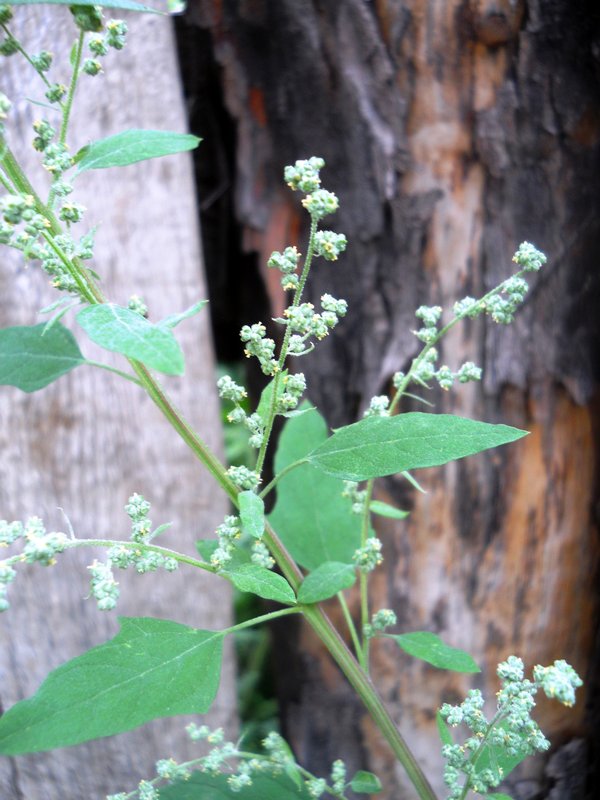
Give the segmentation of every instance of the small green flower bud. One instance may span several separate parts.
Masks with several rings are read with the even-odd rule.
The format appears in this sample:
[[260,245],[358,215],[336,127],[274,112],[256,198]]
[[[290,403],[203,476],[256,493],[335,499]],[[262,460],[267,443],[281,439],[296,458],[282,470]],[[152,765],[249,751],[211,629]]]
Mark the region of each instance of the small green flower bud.
[[102,30],[102,10],[100,6],[93,6],[71,5],[70,9],[77,27],[86,32],[97,32]]
[[543,252],[539,251],[535,246],[528,242],[523,242],[519,247],[513,257],[513,261],[526,271],[539,271],[544,264],[546,263],[547,259]]
[[287,247],[283,253],[276,251],[273,252],[267,263],[268,267],[276,268],[286,275],[294,272],[298,265],[300,254],[296,247]]
[[284,172],[284,180],[293,191],[299,190],[305,193],[311,193],[318,189],[320,185],[319,171],[325,166],[324,160],[317,157],[312,157],[307,160],[297,160],[294,165],[285,167]]
[[0,25],[5,25],[12,19],[13,15],[12,9],[9,5],[5,4],[0,4]]
[[223,375],[217,382],[217,387],[219,396],[224,399],[230,400],[237,403],[244,399],[247,395],[245,388],[234,381],[227,375]]
[[338,198],[334,193],[321,189],[317,190],[306,196],[302,202],[302,204],[313,218],[318,220],[338,210],[339,204]]
[[337,260],[339,254],[345,251],[347,244],[347,240],[345,235],[332,232],[333,231],[317,231],[314,238],[315,248],[315,255],[324,257],[326,260],[333,261]]
[[0,54],[8,57],[18,52],[19,48],[18,43],[16,39],[9,34],[0,44]]
[[12,104],[8,97],[2,92],[0,92],[0,120],[3,120],[7,118],[7,115],[11,108]]
[[434,306],[430,307],[426,306],[420,306],[415,313],[416,317],[420,319],[426,327],[435,327],[438,323],[442,313],[442,308],[439,306]]
[[133,311],[139,314],[145,318],[148,316],[148,308],[147,306],[140,297],[136,295],[132,295],[128,302],[128,308]]
[[63,84],[56,83],[52,84],[45,94],[46,98],[52,103],[57,103],[61,101],[67,92],[67,87]]
[[454,375],[448,366],[444,365],[439,369],[435,375],[435,377],[438,383],[443,390],[448,391],[452,387],[454,379]]
[[89,48],[93,55],[97,57],[101,57],[106,55],[109,49],[107,44],[102,36],[94,36],[90,38],[88,44]]
[[53,57],[52,53],[44,50],[37,54],[31,56],[32,63],[39,73],[43,73],[48,71],[52,65]]
[[91,76],[95,76],[102,72],[102,67],[101,63],[96,59],[92,59],[88,58],[83,61],[82,67],[82,71],[86,74]]
[[386,395],[371,397],[369,408],[364,413],[363,417],[376,416],[388,416],[388,409],[390,400]]
[[73,202],[66,202],[61,207],[58,215],[61,220],[68,223],[76,223],[80,221],[86,208],[80,204]]
[[364,573],[372,571],[383,562],[383,557],[381,553],[382,547],[381,541],[375,537],[370,537],[365,546],[356,550],[352,558],[353,562],[360,571]]
[[44,152],[54,137],[56,133],[55,129],[50,124],[47,120],[36,120],[33,124],[33,128],[36,135],[32,143],[34,148],[35,149],[40,152]]
[[126,42],[127,24],[122,20],[110,19],[106,25],[106,42],[108,46],[114,48],[112,49],[120,50],[124,47]]
[[244,466],[232,466],[227,471],[227,473],[233,482],[240,488],[244,490],[250,490],[256,488],[260,482],[260,477],[258,474]]

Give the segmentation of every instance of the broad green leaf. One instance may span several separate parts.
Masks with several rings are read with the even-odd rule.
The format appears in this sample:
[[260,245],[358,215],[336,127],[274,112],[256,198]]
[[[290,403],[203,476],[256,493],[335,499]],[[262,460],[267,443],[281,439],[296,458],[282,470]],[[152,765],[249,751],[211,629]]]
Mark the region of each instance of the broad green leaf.
[[209,775],[205,773],[194,772],[189,779],[161,789],[159,794],[160,800],[241,800],[303,800],[310,800],[310,796],[303,784],[300,788],[286,775],[271,776],[256,774],[252,776],[252,784],[244,788],[242,793],[233,792],[228,783],[226,775]]
[[231,569],[223,570],[220,574],[224,577],[228,578],[239,591],[248,592],[255,594],[262,598],[276,601],[285,604],[295,604],[296,598],[293,590],[287,581],[280,575],[253,563],[247,563],[235,567]]
[[[351,500],[342,497],[343,483],[338,479],[325,475],[310,464],[303,464],[283,477],[277,485],[277,503],[268,518],[286,547],[297,562],[311,571],[324,562],[352,563],[352,557],[361,540],[361,518],[351,512]],[[292,463],[303,458],[327,438],[327,428],[323,417],[315,410],[311,413],[288,420],[281,434],[275,459],[275,470],[276,474]]]
[[141,362],[150,368],[172,375],[182,375],[184,371],[184,358],[180,347],[170,329],[154,325],[139,314],[129,309],[113,304],[99,304],[88,306],[77,314],[77,320],[92,341],[109,351],[117,352]]
[[353,777],[350,783],[351,788],[354,792],[368,794],[381,792],[382,788],[381,783],[377,776],[367,771],[357,771]]
[[422,631],[397,635],[385,634],[386,637],[395,640],[399,647],[412,656],[420,659],[440,669],[469,673],[475,673],[481,671],[471,656],[464,651],[445,644],[436,634],[426,631]]
[[372,513],[389,518],[398,519],[403,519],[409,516],[409,512],[398,509],[384,502],[375,500],[370,502],[369,508]]
[[298,602],[304,604],[310,604],[323,601],[350,587],[355,583],[356,575],[354,566],[337,562],[327,562],[320,565],[305,578],[298,591]]
[[239,511],[243,532],[256,539],[260,539],[264,532],[265,521],[264,508],[264,502],[257,494],[251,491],[244,491],[239,493],[238,497],[239,505]]
[[28,393],[39,390],[81,364],[85,363],[85,359],[80,351],[75,339],[69,330],[57,323],[44,334],[46,323],[41,323],[35,326],[16,326],[0,330],[0,384],[15,386]]
[[[257,407],[256,411],[264,425],[267,425],[269,418],[275,385],[275,379],[272,379],[263,390]],[[287,375],[289,371],[283,370],[279,378],[277,394],[278,398],[282,395],[285,389],[283,380]]]
[[190,134],[185,134],[166,131],[133,129],[122,132],[97,141],[85,146],[75,155],[74,160],[77,166],[77,175],[89,169],[98,169],[130,165],[141,161],[173,154],[194,149],[201,142],[199,138]]
[[339,429],[322,444],[307,455],[309,462],[326,473],[346,480],[359,481],[420,468],[438,466],[524,437],[527,432],[503,425],[495,425],[450,415],[412,412],[389,417],[367,417],[354,424]]
[[73,0],[10,0],[9,6],[22,6],[42,4],[59,5],[71,5],[90,6],[99,5],[105,8],[112,8],[124,10],[148,13],[162,13],[154,9],[143,5],[133,0],[100,0],[100,3],[96,0],[78,0],[74,4]]
[[514,799],[510,796],[504,793],[492,793],[494,794],[489,794],[485,795],[486,800],[512,800]]
[[171,328],[175,327],[181,322],[199,313],[207,304],[209,300],[202,300],[189,307],[188,309],[182,312],[173,314],[168,316],[156,324],[159,326]]
[[195,629],[173,622],[149,618],[120,618],[121,630],[113,639],[64,664],[49,674],[35,695],[14,705],[0,719],[0,753],[11,755],[56,749],[130,730],[156,718],[176,715],[205,713],[211,706],[219,686],[223,633]]
[[453,739],[449,727],[438,710],[436,713],[436,723],[438,731],[442,745],[449,745],[453,744]]

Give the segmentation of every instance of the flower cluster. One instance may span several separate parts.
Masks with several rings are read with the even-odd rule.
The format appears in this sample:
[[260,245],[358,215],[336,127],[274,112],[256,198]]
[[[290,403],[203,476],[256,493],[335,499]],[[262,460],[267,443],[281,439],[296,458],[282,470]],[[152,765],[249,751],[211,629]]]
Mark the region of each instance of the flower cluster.
[[113,567],[121,569],[134,568],[137,573],[142,574],[155,571],[161,568],[170,573],[178,568],[178,560],[150,548],[153,538],[169,525],[163,525],[153,531],[151,521],[148,517],[151,504],[142,496],[136,493],[128,499],[125,510],[131,520],[131,542],[113,545],[107,552],[108,559],[105,563],[96,561],[89,567],[91,574],[91,595],[96,599],[100,610],[111,610],[115,608],[119,597],[119,585],[113,574]]
[[63,552],[67,547],[69,540],[65,533],[59,532],[47,532],[41,519],[37,517],[30,517],[25,524],[18,521],[8,522],[0,519],[0,547],[6,547],[13,544],[22,542],[22,552],[0,561],[0,611],[5,611],[10,607],[7,596],[8,586],[17,576],[14,567],[17,563],[40,564],[44,566],[53,566],[56,562],[56,555]]
[[342,492],[342,496],[351,500],[352,504],[351,509],[353,514],[362,515],[365,510],[365,503],[367,495],[367,491],[358,489],[359,484],[352,481],[343,481],[344,488]]
[[389,627],[396,625],[397,621],[397,616],[391,609],[381,609],[372,616],[371,622],[363,627],[363,635],[367,638],[371,638],[380,633],[382,633]]
[[370,537],[366,542],[365,546],[357,549],[352,558],[353,562],[360,571],[364,573],[370,572],[383,563],[382,544],[378,538],[374,537]]
[[240,521],[237,516],[230,515],[226,517],[223,523],[219,525],[216,531],[218,541],[218,545],[212,554],[210,561],[211,565],[217,569],[222,569],[230,562],[237,545],[241,538],[241,530]]
[[557,661],[550,667],[535,666],[532,681],[525,679],[523,661],[512,655],[496,669],[503,686],[497,694],[497,711],[490,722],[483,713],[484,701],[480,690],[471,690],[459,706],[444,704],[440,710],[441,717],[453,728],[463,723],[473,734],[462,745],[446,744],[442,749],[446,764],[443,778],[450,791],[447,800],[456,800],[465,796],[469,789],[484,794],[499,785],[506,776],[497,763],[499,754],[521,758],[539,751],[547,750],[550,744],[530,715],[535,705],[534,696],[540,688],[550,697],[554,697],[569,706],[575,702],[575,689],[583,683],[573,668],[564,661]]
[[299,278],[296,272],[299,262],[300,254],[295,246],[291,247],[286,247],[283,252],[275,251],[272,253],[267,263],[268,267],[277,269],[282,273],[281,284],[284,290],[296,290],[299,283]]
[[347,314],[347,304],[345,300],[337,299],[327,293],[321,297],[321,313],[315,312],[313,304],[308,302],[289,307],[284,312],[284,318],[277,318],[275,321],[288,327],[292,333],[289,339],[288,351],[289,355],[298,356],[303,355],[311,351],[315,346],[308,341],[314,336],[318,341],[324,339],[338,323],[340,318]]

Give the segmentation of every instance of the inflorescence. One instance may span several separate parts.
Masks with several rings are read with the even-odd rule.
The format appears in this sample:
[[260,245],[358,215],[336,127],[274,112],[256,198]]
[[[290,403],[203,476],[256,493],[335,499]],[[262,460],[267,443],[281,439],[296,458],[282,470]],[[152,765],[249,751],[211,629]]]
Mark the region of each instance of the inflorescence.
[[515,656],[511,656],[496,669],[503,686],[497,694],[497,710],[489,722],[484,713],[484,698],[479,690],[471,690],[459,706],[444,704],[440,710],[441,717],[453,728],[463,724],[473,733],[462,745],[448,743],[441,748],[446,762],[444,779],[449,791],[448,800],[464,800],[469,790],[483,794],[498,786],[505,777],[501,768],[496,765],[499,754],[520,759],[537,752],[548,750],[550,744],[530,715],[535,705],[534,697],[540,688],[549,696],[570,707],[575,701],[575,689],[583,683],[569,663],[561,660],[548,667],[535,666],[532,681],[525,678],[523,661]]

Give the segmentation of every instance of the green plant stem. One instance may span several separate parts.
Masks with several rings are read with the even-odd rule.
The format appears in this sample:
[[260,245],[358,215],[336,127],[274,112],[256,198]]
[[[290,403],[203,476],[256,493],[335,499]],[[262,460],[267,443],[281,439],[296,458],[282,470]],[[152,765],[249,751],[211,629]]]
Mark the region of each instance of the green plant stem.
[[[474,752],[469,760],[469,763],[475,765],[481,754],[485,746],[491,732],[498,721],[502,718],[503,712],[499,709],[490,722],[486,731],[482,738],[476,751]],[[460,796],[458,800],[465,800],[471,786],[471,780],[468,776]]]
[[265,614],[240,623],[223,630],[222,633],[226,635],[235,633],[262,623],[271,621],[277,618],[294,614],[302,613],[303,608],[299,606],[293,606],[271,612]]
[[73,62],[71,79],[66,99],[63,106],[62,121],[59,137],[59,141],[61,145],[65,145],[73,102],[78,80],[83,48],[85,39],[85,32],[81,29],[76,43],[75,56]]
[[7,36],[13,39],[17,46],[17,50],[26,60],[43,81],[48,89],[51,85],[44,73],[37,68],[29,55],[16,38],[12,34],[7,26],[3,24],[2,27]]
[[361,668],[348,649],[336,630],[320,608],[313,606],[304,608],[304,615],[345,675],[352,686],[359,696],[374,722],[388,743],[394,754],[405,770],[421,800],[437,800],[435,793],[400,733],[367,674]]
[[264,489],[260,492],[259,497],[264,499],[271,490],[275,487],[279,480],[294,469],[309,461],[306,459],[301,459],[288,465],[278,473]]
[[350,633],[355,651],[356,657],[360,658],[362,648],[355,625],[343,592],[337,592],[337,597],[341,607],[343,615]]
[[[369,622],[369,607],[368,584],[369,573],[359,569],[360,600],[361,598],[361,626],[363,633]],[[374,480],[370,479],[367,484],[361,531],[361,549],[366,546],[369,533],[370,513],[370,506],[373,490]],[[362,634],[362,645],[359,658],[361,664],[366,673],[369,674],[369,663],[370,641],[369,637]]]
[[[276,407],[279,383],[287,356],[291,330],[290,323],[287,324],[282,344],[277,369],[274,378],[274,384],[267,424],[263,436],[263,441],[257,458],[256,471],[260,475],[263,466],[276,414]],[[314,254],[314,240],[319,220],[311,216],[311,223],[307,251],[301,276],[292,301],[291,307],[295,307],[299,304],[310,270]]]
[[133,376],[125,372],[113,367],[103,363],[88,359],[86,359],[85,364],[106,370],[118,375],[131,382],[139,386],[142,386],[141,382]]

